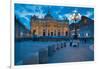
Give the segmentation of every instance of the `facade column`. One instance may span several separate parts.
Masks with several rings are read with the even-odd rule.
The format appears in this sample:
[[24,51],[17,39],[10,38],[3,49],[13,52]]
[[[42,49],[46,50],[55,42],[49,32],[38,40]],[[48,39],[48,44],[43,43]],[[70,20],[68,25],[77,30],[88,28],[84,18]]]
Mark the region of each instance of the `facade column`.
[[49,35],[51,36],[51,29],[50,27]]
[[58,30],[56,30],[56,36],[58,36]]
[[56,36],[56,28],[54,31],[54,36]]
[[65,30],[64,32],[64,37],[65,35]]
[[56,28],[56,36],[58,36],[58,25]]
[[53,37],[54,35],[54,27],[52,31],[53,33]]
[[46,28],[46,36],[48,36],[48,28]]
[[50,36],[50,31],[48,27],[48,36]]
[[61,28],[61,36],[63,36],[63,28]]

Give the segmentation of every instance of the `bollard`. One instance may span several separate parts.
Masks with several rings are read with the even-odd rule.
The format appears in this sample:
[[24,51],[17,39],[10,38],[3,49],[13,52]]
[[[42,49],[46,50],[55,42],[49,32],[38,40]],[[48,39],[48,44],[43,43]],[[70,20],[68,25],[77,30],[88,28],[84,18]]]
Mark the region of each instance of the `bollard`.
[[62,47],[63,49],[64,45],[61,41],[61,49]]
[[54,54],[55,50],[55,45],[51,45],[53,46],[48,46],[48,56],[52,56]]
[[53,51],[54,52],[58,51],[57,50],[56,47],[57,49],[57,45],[55,43]]
[[23,61],[23,65],[34,64],[39,64],[39,56],[38,52],[33,53],[31,56],[30,56],[24,59]]
[[48,48],[43,48],[39,50],[39,64],[49,63],[48,62]]
[[60,48],[60,44],[57,43],[56,51],[57,50],[61,49]]
[[64,42],[64,47],[66,47],[66,42]]

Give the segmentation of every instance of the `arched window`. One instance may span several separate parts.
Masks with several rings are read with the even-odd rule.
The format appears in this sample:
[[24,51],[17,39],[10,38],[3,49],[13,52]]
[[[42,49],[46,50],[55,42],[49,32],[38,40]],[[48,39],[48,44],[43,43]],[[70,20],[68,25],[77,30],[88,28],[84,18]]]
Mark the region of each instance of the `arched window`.
[[68,36],[68,32],[66,31],[65,35],[66,33],[66,36]]
[[58,36],[60,36],[60,32],[58,32]]
[[47,35],[46,34],[44,29],[43,32],[43,36]]
[[51,32],[51,36],[53,36],[53,32]]
[[35,35],[36,31],[37,30],[33,30],[33,35]]
[[56,29],[54,32],[54,36],[56,36]]
[[60,36],[60,30],[58,30],[58,36]]

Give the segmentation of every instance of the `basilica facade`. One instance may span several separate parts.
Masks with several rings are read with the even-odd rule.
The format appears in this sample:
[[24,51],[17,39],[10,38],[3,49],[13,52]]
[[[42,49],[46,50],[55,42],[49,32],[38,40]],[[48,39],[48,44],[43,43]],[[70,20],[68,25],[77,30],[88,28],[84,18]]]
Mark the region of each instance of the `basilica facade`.
[[50,12],[49,12],[44,16],[45,17],[41,19],[34,15],[33,17],[32,15],[30,26],[31,24],[31,34],[37,36],[68,36],[69,34],[69,28],[68,24],[69,26],[67,18],[63,20],[60,20],[54,19]]

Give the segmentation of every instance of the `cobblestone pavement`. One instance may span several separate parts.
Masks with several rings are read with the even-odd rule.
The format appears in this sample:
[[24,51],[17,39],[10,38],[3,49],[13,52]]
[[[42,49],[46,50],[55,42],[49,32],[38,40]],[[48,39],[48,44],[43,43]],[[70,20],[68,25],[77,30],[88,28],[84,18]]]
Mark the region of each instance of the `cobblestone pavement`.
[[91,51],[89,47],[85,46],[81,47],[83,46],[79,47],[67,47],[60,50],[56,52],[55,52],[53,56],[49,57],[49,61],[47,62],[52,63],[66,62],[72,62],[85,61],[89,61],[94,60],[94,52],[92,50]]

